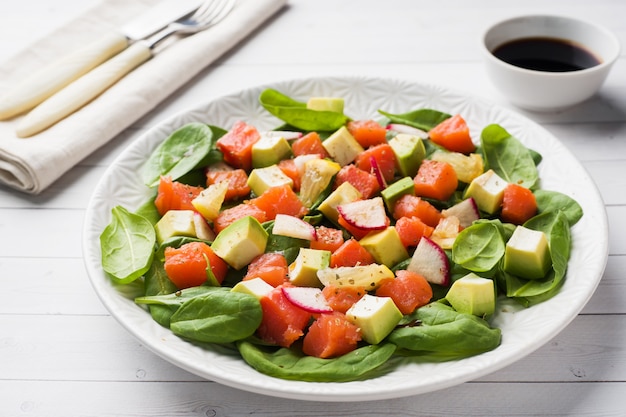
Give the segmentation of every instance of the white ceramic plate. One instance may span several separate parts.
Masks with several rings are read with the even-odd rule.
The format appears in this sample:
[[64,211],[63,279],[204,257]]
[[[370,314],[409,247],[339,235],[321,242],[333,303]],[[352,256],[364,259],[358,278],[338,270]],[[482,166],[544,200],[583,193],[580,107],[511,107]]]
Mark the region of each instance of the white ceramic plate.
[[[85,262],[93,287],[110,313],[145,346],[172,363],[202,377],[243,390],[279,397],[323,401],[360,401],[399,397],[434,391],[478,378],[502,368],[522,358],[546,343],[566,326],[580,311],[594,292],[605,267],[608,251],[607,222],[605,209],[597,189],[585,170],[562,144],[545,130],[525,117],[483,101],[436,86],[390,79],[345,77],[295,80],[255,88],[220,98],[180,114],[159,124],[126,149],[108,169],[95,190],[86,213],[83,242]],[[180,339],[153,321],[148,313],[133,302],[133,285],[123,288],[113,285],[101,269],[99,235],[110,220],[111,208],[119,204],[133,211],[150,195],[136,173],[153,149],[174,130],[190,122],[199,121],[228,128],[237,120],[244,120],[265,131],[276,127],[281,123],[259,105],[258,96],[265,87],[271,87],[304,102],[311,96],[337,96],[345,98],[347,115],[355,119],[376,117],[378,109],[397,113],[427,107],[451,113],[460,113],[467,120],[474,138],[478,138],[483,127],[497,122],[528,146],[540,152],[544,158],[539,168],[542,188],[562,192],[576,199],[583,208],[584,216],[572,230],[573,246],[566,281],[559,294],[544,303],[525,309],[510,303],[500,306],[493,323],[502,329],[502,344],[497,349],[471,358],[443,363],[413,363],[408,358],[386,375],[362,381],[339,383],[316,383],[280,380],[258,373],[237,356],[197,347]]]

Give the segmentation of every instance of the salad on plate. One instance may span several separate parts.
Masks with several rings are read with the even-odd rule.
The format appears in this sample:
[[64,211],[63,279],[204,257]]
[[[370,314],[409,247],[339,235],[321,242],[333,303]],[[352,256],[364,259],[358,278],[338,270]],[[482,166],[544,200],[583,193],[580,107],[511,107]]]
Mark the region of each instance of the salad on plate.
[[133,212],[120,205],[113,208],[110,221],[100,236],[102,265],[108,277],[117,284],[142,283],[142,295],[134,298],[155,321],[190,343],[219,345],[238,353],[249,366],[264,374],[283,379],[323,382],[354,381],[387,372],[397,357],[426,361],[448,361],[475,355],[498,348],[502,336],[491,320],[503,299],[511,299],[528,308],[555,295],[564,283],[571,245],[570,229],[584,214],[576,201],[562,193],[542,189],[537,168],[543,157],[529,149],[497,123],[483,127],[480,138],[473,138],[462,115],[429,108],[410,109],[399,115],[379,109],[380,119],[353,120],[345,113],[342,97],[313,97],[301,103],[273,89],[265,89],[259,97],[262,107],[284,123],[272,131],[262,131],[242,120],[229,127],[190,122],[175,131],[154,150],[141,169],[141,178],[154,196]]

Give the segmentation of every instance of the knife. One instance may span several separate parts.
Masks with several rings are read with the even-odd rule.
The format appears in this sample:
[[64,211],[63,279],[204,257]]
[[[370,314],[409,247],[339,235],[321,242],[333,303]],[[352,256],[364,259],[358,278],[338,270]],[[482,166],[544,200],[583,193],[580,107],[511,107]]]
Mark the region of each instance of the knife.
[[124,50],[135,41],[151,35],[173,22],[189,14],[198,8],[202,2],[201,0],[162,0],[162,1],[119,29],[105,35],[88,45],[75,51],[55,62],[39,70],[22,81],[0,98],[0,120],[4,120],[20,114],[33,108],[54,94],[102,63]]

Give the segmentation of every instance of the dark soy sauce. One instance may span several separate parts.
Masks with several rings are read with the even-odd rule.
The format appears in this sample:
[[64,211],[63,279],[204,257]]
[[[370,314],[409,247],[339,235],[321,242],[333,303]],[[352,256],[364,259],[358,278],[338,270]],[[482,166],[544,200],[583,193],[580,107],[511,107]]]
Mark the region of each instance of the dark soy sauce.
[[523,38],[505,43],[497,47],[493,52],[496,57],[512,65],[523,68],[532,70],[550,72],[565,72],[576,71],[586,69],[600,64],[601,62],[594,54],[580,46],[570,41],[552,38],[534,37],[536,38]]

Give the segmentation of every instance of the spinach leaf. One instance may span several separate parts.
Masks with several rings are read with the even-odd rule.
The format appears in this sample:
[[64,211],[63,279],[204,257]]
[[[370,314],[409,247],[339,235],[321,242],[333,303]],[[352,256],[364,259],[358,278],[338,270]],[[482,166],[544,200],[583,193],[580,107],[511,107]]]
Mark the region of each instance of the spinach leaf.
[[[177,292],[177,287],[174,285],[165,272],[162,260],[155,257],[150,268],[144,277],[144,296],[151,296],[171,294]],[[170,318],[176,308],[167,305],[153,304],[149,304],[148,308],[153,319],[162,326],[169,328]]]
[[396,344],[399,348],[412,351],[416,354],[428,354],[435,353],[439,355],[445,355],[452,359],[476,354],[494,349],[501,343],[501,331],[497,328],[491,328],[486,321],[476,316],[457,312],[451,307],[440,302],[433,302],[420,308],[414,313],[415,325],[395,329],[386,339],[390,342]]
[[504,128],[497,124],[493,124],[484,128],[481,134],[482,147],[486,163],[486,168],[492,169],[501,177],[510,183],[518,184],[530,189],[537,185],[539,178],[538,173],[533,156],[529,150],[517,139],[509,134]]
[[214,290],[193,298],[183,303],[172,316],[170,322],[170,328],[172,332],[182,337],[200,342],[215,343],[229,343],[244,339],[254,334],[261,322],[263,313],[259,300],[254,296],[238,292],[219,290]]
[[153,193],[152,197],[142,204],[135,212],[135,214],[139,215],[145,218],[153,225],[154,225],[160,220],[161,216],[158,211],[154,203],[156,196],[157,192],[156,188],[152,189]]
[[162,260],[155,258],[151,264],[150,268],[144,277],[144,296],[155,296],[171,294],[177,291],[177,287],[175,285],[166,274]]
[[156,242],[156,236],[153,226],[150,221],[139,215],[130,212],[122,206],[117,206],[112,209],[112,220],[105,228],[100,236],[100,243],[103,269],[118,283],[127,284],[142,276],[150,267],[154,254],[154,249]]
[[534,192],[538,208],[538,212],[541,213],[552,211],[560,211],[564,213],[570,225],[572,226],[578,222],[583,215],[583,211],[580,205],[572,198],[564,194],[553,191],[539,189]]
[[355,380],[385,363],[395,352],[395,346],[389,343],[377,345],[368,345],[336,358],[324,359],[304,355],[295,349],[263,347],[243,340],[237,344],[243,359],[251,366],[260,372],[275,377],[291,380],[297,380],[315,382],[343,382]]
[[215,146],[218,135],[214,135],[214,130],[208,125],[201,123],[190,123],[180,128],[173,133],[153,151],[141,170],[142,179],[146,185],[152,187],[157,185],[161,176],[170,176],[172,180],[176,180],[189,172],[201,164],[205,165],[222,160],[222,154]]
[[273,115],[292,126],[305,131],[333,131],[338,129],[345,124],[349,119],[344,114],[331,111],[320,111],[307,109],[306,103],[299,102],[273,89],[266,89],[261,94],[259,99],[262,106]]
[[560,286],[565,277],[571,246],[570,227],[566,216],[563,212],[557,211],[537,215],[524,224],[525,227],[545,233],[549,243],[550,254],[552,259],[552,270],[545,278],[537,280],[528,280],[506,274],[507,296],[512,297],[526,305],[532,304],[545,299],[547,294],[553,295]]
[[173,284],[165,272],[163,266],[163,262],[159,259],[155,259],[150,269],[144,277],[144,295],[140,297],[135,297],[135,303],[142,305],[147,305],[151,315],[154,320],[161,325],[168,328],[170,327],[170,318],[182,303],[193,296],[195,289],[190,292],[186,289],[182,291],[178,291],[177,287]]
[[149,295],[135,298],[135,302],[138,304],[171,306],[178,308],[182,306],[185,303],[195,298],[217,291],[230,291],[229,288],[204,285],[191,287],[180,290],[176,290],[168,293],[149,296]]
[[394,114],[379,110],[379,113],[385,116],[393,123],[405,124],[425,131],[427,132],[445,120],[451,117],[451,115],[446,113],[431,109],[420,109],[401,114]]
[[475,272],[485,272],[490,271],[497,266],[505,251],[505,241],[497,225],[492,222],[478,222],[462,230],[455,240],[452,249],[452,261],[466,269]]

